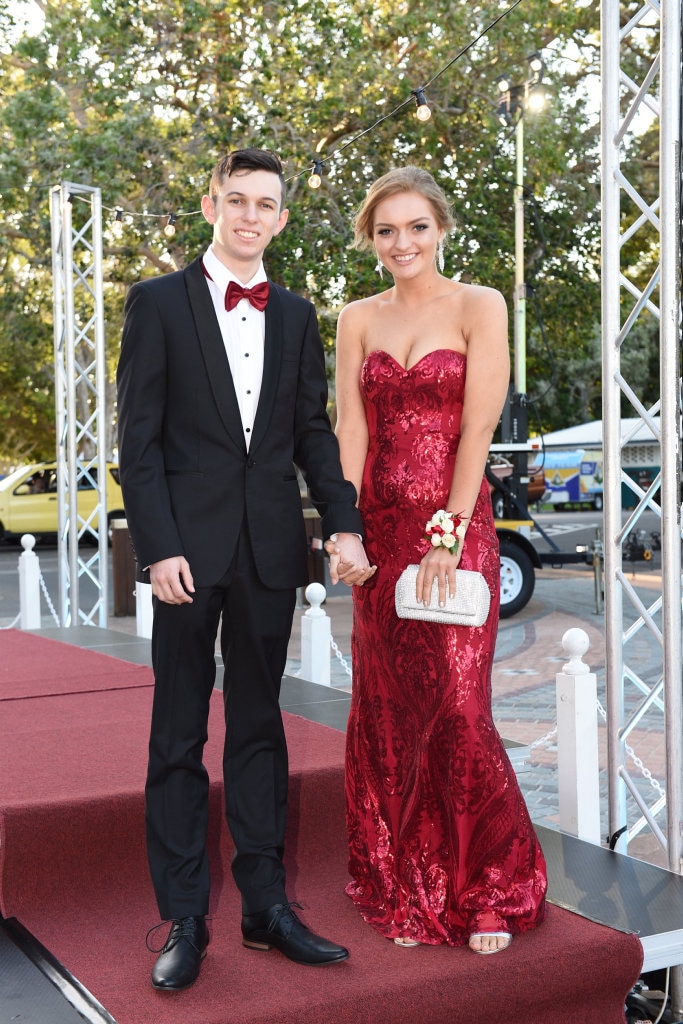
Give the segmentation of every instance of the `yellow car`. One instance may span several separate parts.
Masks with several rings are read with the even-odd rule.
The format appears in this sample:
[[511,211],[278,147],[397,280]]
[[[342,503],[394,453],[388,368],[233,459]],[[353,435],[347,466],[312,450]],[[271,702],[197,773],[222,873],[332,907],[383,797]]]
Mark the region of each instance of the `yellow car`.
[[[28,533],[38,536],[58,533],[57,463],[41,463],[22,467],[0,480],[0,540]],[[118,465],[107,463],[107,521],[125,516],[122,493],[119,484]],[[92,482],[85,477],[80,480],[78,503],[79,515],[86,519],[96,508],[98,497],[95,487],[97,468],[93,467],[90,471]],[[96,516],[92,524],[96,531],[98,524]]]

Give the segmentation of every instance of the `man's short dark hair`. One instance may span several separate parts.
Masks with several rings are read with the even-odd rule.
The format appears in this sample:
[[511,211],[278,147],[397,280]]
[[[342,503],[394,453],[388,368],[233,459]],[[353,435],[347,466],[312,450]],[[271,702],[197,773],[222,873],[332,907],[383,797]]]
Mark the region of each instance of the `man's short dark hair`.
[[214,201],[220,192],[224,178],[237,174],[260,170],[264,170],[277,175],[280,181],[282,197],[281,202],[281,209],[285,208],[286,196],[286,187],[283,168],[279,156],[274,152],[257,148],[247,148],[228,153],[219,161],[212,173],[209,190],[209,195]]

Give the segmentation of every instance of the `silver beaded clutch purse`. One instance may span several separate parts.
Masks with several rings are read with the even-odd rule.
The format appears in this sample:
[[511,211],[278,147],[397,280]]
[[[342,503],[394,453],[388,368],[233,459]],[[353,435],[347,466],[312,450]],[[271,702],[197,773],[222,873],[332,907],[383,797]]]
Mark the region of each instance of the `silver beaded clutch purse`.
[[396,584],[395,593],[395,604],[398,617],[435,622],[453,625],[481,626],[487,620],[490,604],[490,592],[482,574],[474,571],[456,569],[456,594],[452,598],[447,594],[445,607],[439,607],[438,582],[434,581],[432,589],[431,601],[428,607],[416,600],[416,581],[418,565],[409,565],[401,574]]

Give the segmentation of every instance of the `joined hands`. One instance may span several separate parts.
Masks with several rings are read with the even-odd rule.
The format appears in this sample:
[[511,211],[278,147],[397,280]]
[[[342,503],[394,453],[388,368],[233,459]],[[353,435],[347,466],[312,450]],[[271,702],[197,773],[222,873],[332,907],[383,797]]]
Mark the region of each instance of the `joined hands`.
[[334,540],[330,539],[325,542],[325,549],[330,559],[330,578],[333,585],[340,581],[350,586],[362,586],[376,571],[376,566],[370,565],[361,540],[357,535],[348,533],[338,533]]

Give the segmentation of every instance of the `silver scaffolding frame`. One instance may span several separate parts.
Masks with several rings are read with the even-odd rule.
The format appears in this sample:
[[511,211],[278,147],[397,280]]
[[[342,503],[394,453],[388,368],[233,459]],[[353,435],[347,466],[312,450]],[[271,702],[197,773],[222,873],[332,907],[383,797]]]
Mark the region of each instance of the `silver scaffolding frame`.
[[[648,827],[667,854],[669,869],[683,874],[682,790],[683,739],[681,637],[681,391],[680,379],[681,281],[680,220],[681,0],[646,0],[627,21],[617,0],[601,0],[602,70],[602,346],[603,396],[605,612],[609,807],[609,832],[616,849],[627,853],[629,840]],[[648,508],[661,517],[662,584],[649,606],[641,601],[623,568],[622,544]],[[659,400],[647,409],[621,371],[621,356],[632,340],[632,328],[649,314],[659,320]],[[642,487],[625,472],[623,454],[630,437],[622,434],[621,405],[626,398],[640,426],[644,424],[660,454],[660,470],[650,486]],[[659,138],[659,196],[642,197],[623,169],[625,160],[637,157],[644,117],[650,118]],[[626,760],[631,751],[638,757],[637,732],[640,726],[658,731],[664,736],[666,787],[643,789]],[[658,266],[643,288],[627,276],[622,264],[622,245],[632,238],[641,238],[643,251],[654,252]],[[630,47],[645,30],[659,43],[655,58],[640,82],[634,82],[623,66]],[[661,668],[648,678],[641,678],[631,664],[631,654],[642,630],[649,630],[661,652]],[[683,1001],[680,966],[673,976],[672,1009],[680,1013]],[[622,484],[632,491],[636,504],[622,525]]]
[[[64,182],[50,191],[52,241],[56,428],[57,446],[59,613],[61,626],[107,625],[108,599],[108,534],[106,488],[106,421],[101,204],[101,191],[96,188]],[[83,486],[97,490],[97,504],[90,515],[81,515],[76,497]],[[97,538],[96,547],[91,541],[94,534]]]

